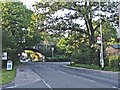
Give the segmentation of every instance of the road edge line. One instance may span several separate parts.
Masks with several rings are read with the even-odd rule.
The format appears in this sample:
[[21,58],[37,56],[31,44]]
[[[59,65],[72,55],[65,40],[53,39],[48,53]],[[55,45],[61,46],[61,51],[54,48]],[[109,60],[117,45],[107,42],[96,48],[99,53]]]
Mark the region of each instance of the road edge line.
[[46,86],[52,90],[53,90],[51,86],[43,79],[42,80],[43,82]]

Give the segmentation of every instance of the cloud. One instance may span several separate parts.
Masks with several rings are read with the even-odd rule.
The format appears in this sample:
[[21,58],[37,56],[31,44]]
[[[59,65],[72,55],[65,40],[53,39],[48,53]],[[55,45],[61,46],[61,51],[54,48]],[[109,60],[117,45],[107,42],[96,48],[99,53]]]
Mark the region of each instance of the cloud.
[[22,3],[28,6],[33,6],[31,5],[38,1],[39,0],[28,0],[30,1],[26,0],[21,0],[19,1],[24,2]]

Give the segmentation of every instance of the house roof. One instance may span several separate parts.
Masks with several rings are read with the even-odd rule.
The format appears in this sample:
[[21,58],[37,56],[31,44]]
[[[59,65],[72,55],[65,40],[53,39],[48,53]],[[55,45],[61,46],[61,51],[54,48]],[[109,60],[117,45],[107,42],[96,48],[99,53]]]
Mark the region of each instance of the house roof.
[[112,44],[114,45],[109,45],[112,47],[116,49],[120,49],[120,44]]

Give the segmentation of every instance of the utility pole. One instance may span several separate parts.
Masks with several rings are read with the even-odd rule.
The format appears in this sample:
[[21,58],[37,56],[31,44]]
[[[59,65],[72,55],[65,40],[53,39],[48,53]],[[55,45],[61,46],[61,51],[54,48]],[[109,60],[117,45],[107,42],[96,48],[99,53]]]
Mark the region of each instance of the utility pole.
[[120,44],[120,4],[119,2],[118,6],[119,18],[119,24],[118,35],[118,40]]
[[101,42],[100,55],[100,62],[102,69],[104,68],[104,64],[103,53],[103,41],[102,30],[102,26],[101,13],[100,14],[101,10],[100,0],[99,1],[99,10],[100,22],[100,32]]

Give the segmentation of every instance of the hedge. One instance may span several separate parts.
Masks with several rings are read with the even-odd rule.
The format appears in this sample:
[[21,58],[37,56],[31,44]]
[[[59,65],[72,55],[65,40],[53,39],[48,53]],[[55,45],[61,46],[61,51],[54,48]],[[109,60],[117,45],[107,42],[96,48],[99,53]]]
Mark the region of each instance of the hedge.
[[112,54],[114,55],[109,55],[108,58],[109,62],[109,66],[113,68],[119,68],[120,59],[120,55],[116,54]]

